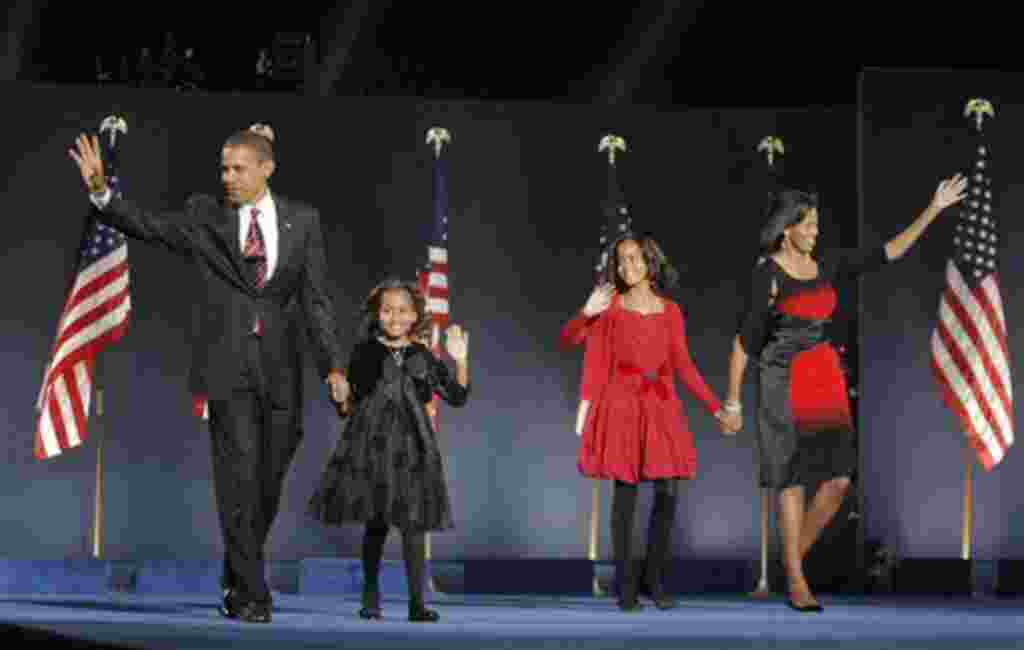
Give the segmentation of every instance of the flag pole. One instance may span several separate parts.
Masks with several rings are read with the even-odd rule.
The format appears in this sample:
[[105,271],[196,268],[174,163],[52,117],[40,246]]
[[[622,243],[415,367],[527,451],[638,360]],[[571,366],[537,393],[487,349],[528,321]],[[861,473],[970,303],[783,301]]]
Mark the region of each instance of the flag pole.
[[[94,491],[93,516],[91,535],[91,553],[94,559],[101,559],[103,555],[104,487],[104,448],[105,438],[103,425],[105,412],[105,393],[102,382],[99,359],[93,360],[93,387],[96,403],[95,416],[99,424],[95,430],[96,440],[96,457]],[[101,122],[100,133],[108,132],[110,140],[110,158],[107,171],[112,181],[117,185],[116,178],[120,172],[114,152],[118,132],[126,133],[127,125],[121,116],[110,115]]]
[[[598,153],[605,152],[608,158],[608,190],[615,193],[615,197],[606,197],[606,201],[611,198],[615,199],[613,204],[605,203],[605,220],[619,219],[628,221],[628,212],[624,206],[617,204],[621,198],[615,168],[617,152],[624,152],[628,149],[625,139],[609,132],[599,140]],[[591,503],[586,551],[588,559],[592,562],[597,562],[599,558],[599,543],[600,479],[591,479]],[[595,572],[592,582],[592,595],[603,597],[606,593],[599,583],[598,577]],[[601,242],[602,246],[613,240],[617,233],[605,231]],[[599,275],[604,271],[606,260],[602,259],[597,270]],[[598,276],[597,282],[603,282]],[[577,425],[582,427],[582,422]],[[578,432],[582,435],[582,429]]]
[[[437,182],[438,175],[437,168],[444,145],[451,141],[451,133],[443,127],[433,127],[427,130],[425,142],[433,147],[434,153],[434,195],[432,199],[435,203],[435,210],[438,193],[443,191],[445,203],[443,217],[447,220],[447,199],[446,178],[444,190],[439,189]],[[440,327],[438,321],[433,318],[430,346],[432,351],[436,356],[441,357],[440,338]],[[430,414],[436,432],[438,429],[438,411],[439,401],[436,395],[431,395]],[[432,560],[432,536],[428,530],[425,534],[425,558],[428,562]],[[427,573],[427,586],[430,591],[437,591],[431,571]],[[429,305],[429,274],[423,289]]]
[[973,471],[975,462],[973,449],[969,444],[965,444],[963,452],[964,462],[964,472],[962,506],[961,553],[961,558],[966,561],[971,559],[973,527]]
[[[755,476],[755,489],[759,494],[759,530],[760,574],[755,590],[750,594],[751,597],[760,599],[769,597],[771,593],[768,576],[769,519],[771,510],[772,492],[771,488],[760,486],[760,479]],[[776,157],[785,153],[785,147],[783,141],[777,136],[769,136],[762,138],[756,149],[766,155],[769,170],[774,173],[776,171],[774,166]]]
[[[95,429],[96,441],[96,456],[93,513],[91,536],[91,553],[94,559],[101,559],[103,555],[104,507],[104,461],[105,433],[103,424],[105,413],[105,391],[103,385],[98,356],[93,361],[92,373],[96,420],[101,424]],[[107,162],[107,171],[114,192],[121,193],[118,177],[120,173],[118,157],[115,150],[118,133],[127,134],[127,124],[123,117],[115,114],[107,116],[101,123],[99,132],[108,134],[110,156]]]
[[764,598],[770,596],[770,588],[768,578],[768,547],[769,525],[769,516],[771,501],[771,488],[760,488],[759,527],[760,571],[759,579],[754,591],[750,595],[754,598]]
[[[963,452],[964,471],[963,478],[961,533],[961,560],[970,560],[972,556],[972,549],[974,516],[973,479],[975,460],[975,454],[969,438],[965,437]],[[981,134],[985,117],[994,117],[994,110],[990,101],[975,97],[967,102],[964,109],[964,117],[972,121],[979,135]],[[978,166],[983,168],[983,163],[979,159]],[[983,156],[985,151],[983,147],[981,151]]]
[[[92,535],[92,555],[94,559],[101,559],[103,555],[103,528],[104,474],[103,469],[104,427],[101,425],[96,427],[96,456]],[[93,375],[96,406],[95,414],[97,422],[102,422],[104,414],[104,391],[100,381],[98,358],[94,363],[94,371]]]
[[[588,559],[593,563],[598,561],[598,547],[600,492],[600,482],[595,479],[591,481],[592,485],[591,494],[591,514],[589,524],[589,529],[587,555]],[[605,592],[600,585],[597,575],[595,571],[592,581],[592,594],[595,596],[604,596]]]

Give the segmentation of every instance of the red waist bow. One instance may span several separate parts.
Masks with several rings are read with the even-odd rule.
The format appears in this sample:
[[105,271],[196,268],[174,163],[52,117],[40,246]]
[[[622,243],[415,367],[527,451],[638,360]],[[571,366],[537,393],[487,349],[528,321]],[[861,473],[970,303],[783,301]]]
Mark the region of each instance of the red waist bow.
[[668,400],[671,395],[664,379],[671,376],[667,363],[655,370],[645,370],[623,361],[617,364],[617,372],[620,377],[636,378],[640,381],[636,391],[641,395],[646,395],[652,392],[662,400]]

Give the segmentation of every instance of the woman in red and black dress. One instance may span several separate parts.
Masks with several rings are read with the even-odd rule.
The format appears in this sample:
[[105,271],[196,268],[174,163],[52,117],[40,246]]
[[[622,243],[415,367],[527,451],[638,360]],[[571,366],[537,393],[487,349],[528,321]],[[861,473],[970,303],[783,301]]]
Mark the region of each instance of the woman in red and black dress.
[[654,240],[626,234],[611,245],[607,268],[608,282],[596,288],[581,311],[561,329],[562,345],[585,345],[580,407],[576,431],[582,435],[577,467],[585,477],[615,480],[611,522],[620,608],[631,612],[641,608],[637,599],[638,581],[632,572],[631,543],[638,482],[654,481],[655,498],[649,527],[645,584],[657,607],[665,610],[675,604],[664,592],[662,574],[670,552],[670,538],[674,520],[678,480],[692,478],[696,472],[696,456],[691,433],[674,387],[673,373],[678,376],[694,397],[711,413],[724,419],[719,402],[701,377],[687,350],[683,316],[678,305],[664,295],[676,283],[677,275]]
[[[836,284],[881,266],[902,256],[943,209],[962,200],[966,181],[959,176],[941,182],[930,204],[908,228],[881,247],[837,251],[819,258],[812,256],[819,228],[816,196],[799,191],[785,190],[774,197],[768,223],[761,234],[763,255],[754,271],[749,301],[741,317],[729,364],[728,398],[723,407],[729,414],[741,416],[740,394],[743,375],[749,356],[754,358],[759,370],[758,432],[762,486],[780,490],[780,524],[783,541],[783,563],[787,575],[790,606],[798,611],[821,612],[804,575],[801,560],[837,511],[847,491],[857,463],[855,437],[846,384],[837,353],[825,336],[825,325],[836,309]],[[805,509],[805,486],[822,480],[809,509]]]

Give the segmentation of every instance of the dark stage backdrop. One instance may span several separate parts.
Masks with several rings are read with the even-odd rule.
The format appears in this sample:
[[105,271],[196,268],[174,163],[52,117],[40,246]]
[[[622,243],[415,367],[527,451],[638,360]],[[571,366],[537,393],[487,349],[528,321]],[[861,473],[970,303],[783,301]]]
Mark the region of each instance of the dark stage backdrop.
[[[964,440],[959,424],[941,402],[938,386],[930,371],[930,336],[936,321],[953,225],[957,218],[956,209],[945,212],[903,261],[863,280],[862,353],[863,397],[861,407],[866,537],[891,545],[903,557],[959,557]],[[1017,75],[974,72],[869,71],[862,78],[864,219],[863,241],[881,241],[906,225],[928,202],[942,177],[971,170],[974,144],[962,109],[971,97],[987,97],[995,106],[996,118],[986,120],[994,198],[993,209],[1001,220],[1000,271],[1016,395],[1020,395],[1024,347],[1020,338],[1024,259],[1016,253],[1024,238],[1019,216],[1024,210],[1024,186],[1021,182],[1024,155],[1019,146],[1019,129],[1024,120],[1024,94]],[[974,558],[985,559],[1020,556],[1024,535],[1024,492],[1021,488],[1024,455],[1012,446],[1005,460],[989,474],[979,468],[975,474],[975,514]]]
[[[391,272],[411,277],[425,251],[421,236],[430,217],[430,150],[423,141],[427,127],[449,128],[451,281],[453,318],[471,331],[473,396],[464,410],[442,410],[442,436],[458,528],[434,537],[435,557],[585,557],[591,484],[576,473],[574,422],[581,351],[563,352],[556,347],[560,326],[583,303],[590,290],[606,161],[597,151],[598,138],[611,130],[627,138],[630,150],[621,161],[623,183],[638,224],[655,232],[683,274],[676,296],[686,312],[692,355],[716,392],[722,393],[737,308],[755,258],[765,192],[763,157],[754,149],[763,135],[780,134],[787,144],[787,175],[814,183],[827,205],[821,245],[838,246],[841,234],[856,237],[855,118],[854,107],[781,111],[748,109],[671,111],[500,103],[424,103],[407,99],[306,99],[288,96],[183,96],[169,91],[5,85],[8,128],[0,161],[5,222],[0,271],[7,278],[8,298],[0,324],[5,470],[0,477],[0,555],[18,558],[58,558],[85,554],[93,488],[94,443],[44,463],[32,459],[33,406],[63,295],[68,251],[75,247],[87,199],[67,150],[76,134],[116,110],[126,115],[130,130],[121,152],[126,191],[147,206],[179,207],[192,192],[218,193],[220,144],[229,133],[257,121],[271,123],[277,132],[278,171],[272,182],[275,191],[307,200],[322,209],[332,282],[346,346],[351,344],[355,310],[372,284]],[[106,549],[109,559],[220,557],[221,549],[212,492],[206,427],[190,416],[186,383],[192,268],[169,254],[131,243],[133,317],[127,337],[102,356],[101,377],[108,391],[108,415],[101,424],[109,440],[106,461]],[[674,541],[676,556],[757,559],[754,447],[749,428],[735,438],[721,437],[712,419],[686,397],[698,449],[701,475],[682,492]],[[339,430],[321,386],[308,371],[305,439],[289,472],[282,509],[268,545],[271,559],[358,554],[358,533],[323,527],[304,516],[304,507]],[[601,558],[608,557],[608,485],[602,493]],[[650,500],[645,490],[636,526],[640,537]],[[906,196],[924,200],[929,177]]]

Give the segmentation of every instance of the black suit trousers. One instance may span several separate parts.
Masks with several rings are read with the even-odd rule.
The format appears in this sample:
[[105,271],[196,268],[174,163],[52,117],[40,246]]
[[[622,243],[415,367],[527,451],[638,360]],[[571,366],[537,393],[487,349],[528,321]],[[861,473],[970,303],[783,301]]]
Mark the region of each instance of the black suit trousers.
[[284,409],[276,407],[268,397],[261,340],[254,335],[246,338],[238,380],[228,399],[209,401],[211,448],[214,484],[225,552],[222,586],[233,590],[238,601],[269,603],[271,598],[266,579],[264,547],[279,506],[284,478],[302,436],[294,405]]

